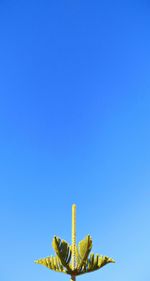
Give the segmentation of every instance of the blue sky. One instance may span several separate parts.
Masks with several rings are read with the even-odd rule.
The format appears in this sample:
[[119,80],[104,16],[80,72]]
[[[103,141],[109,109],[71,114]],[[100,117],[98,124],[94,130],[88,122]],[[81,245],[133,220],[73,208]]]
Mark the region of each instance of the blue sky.
[[150,5],[148,1],[91,1],[67,0],[61,1],[8,0],[0,2],[0,191],[0,252],[0,281],[42,281],[55,280],[60,281],[69,280],[69,276],[53,272],[34,264],[33,260],[52,254],[51,240],[55,234],[71,242],[71,203],[77,203],[77,241],[81,239],[89,232],[93,238],[93,251],[116,258],[116,264],[106,266],[101,270],[78,278],[83,280],[123,281],[130,280],[138,281],[149,280],[150,276],[149,264],[150,210],[150,54]]

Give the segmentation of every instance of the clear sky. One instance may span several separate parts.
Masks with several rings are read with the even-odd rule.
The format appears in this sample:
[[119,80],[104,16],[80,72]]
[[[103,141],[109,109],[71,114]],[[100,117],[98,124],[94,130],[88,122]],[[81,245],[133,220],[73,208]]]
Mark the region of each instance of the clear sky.
[[77,241],[89,233],[94,239],[93,251],[115,258],[117,263],[108,265],[101,270],[78,278],[82,281],[124,281],[146,281],[150,279],[149,259],[150,247],[150,57],[150,2],[145,0],[138,1],[62,0],[25,0],[0,0],[0,7],[0,281],[68,281],[69,276],[53,272],[32,262],[36,259],[53,254],[51,243],[53,235],[57,234],[71,243],[71,203],[77,203]]

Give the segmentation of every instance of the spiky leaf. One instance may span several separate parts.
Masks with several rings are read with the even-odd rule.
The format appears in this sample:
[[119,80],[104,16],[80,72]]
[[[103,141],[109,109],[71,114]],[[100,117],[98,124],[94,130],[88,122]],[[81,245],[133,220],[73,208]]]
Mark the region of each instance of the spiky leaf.
[[83,265],[85,264],[87,259],[92,247],[92,240],[89,234],[88,236],[87,236],[82,240],[79,242],[78,246],[79,256],[79,260],[80,260],[77,266],[77,267],[79,271],[81,270]]
[[69,244],[64,240],[62,240],[59,238],[55,236],[54,237],[52,243],[52,245],[56,253],[56,254],[59,258],[62,264],[67,270],[66,272],[69,274],[71,274],[71,269],[69,265],[69,264],[71,257],[71,252]]
[[87,262],[87,268],[85,273],[90,272],[97,270],[101,268],[105,265],[109,263],[114,263],[115,261],[113,259],[106,256],[102,256],[98,255],[94,256],[95,255],[91,255],[90,259]]
[[67,273],[66,272],[66,271],[63,267],[61,263],[61,262],[57,256],[55,257],[50,256],[42,259],[40,259],[35,261],[35,263],[40,264],[47,267],[52,270],[59,272]]

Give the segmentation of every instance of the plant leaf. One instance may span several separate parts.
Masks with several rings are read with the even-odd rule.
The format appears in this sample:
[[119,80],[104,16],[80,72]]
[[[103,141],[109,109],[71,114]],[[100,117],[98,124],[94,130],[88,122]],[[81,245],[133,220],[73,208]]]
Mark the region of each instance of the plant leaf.
[[86,264],[86,261],[91,250],[92,246],[92,240],[90,235],[86,236],[83,240],[80,241],[78,245],[79,259],[80,260],[78,265],[77,266],[77,267],[79,271],[81,270],[83,265]]
[[64,240],[62,240],[59,238],[55,236],[54,237],[52,243],[52,245],[56,253],[56,254],[59,258],[61,262],[61,263],[67,270],[66,272],[69,274],[71,274],[71,269],[69,264],[71,257],[71,252],[69,244]]
[[57,256],[56,257],[50,256],[49,257],[43,258],[35,261],[35,263],[40,264],[47,267],[52,270],[59,272],[67,273],[66,272],[66,271],[63,267],[61,263],[61,262]]

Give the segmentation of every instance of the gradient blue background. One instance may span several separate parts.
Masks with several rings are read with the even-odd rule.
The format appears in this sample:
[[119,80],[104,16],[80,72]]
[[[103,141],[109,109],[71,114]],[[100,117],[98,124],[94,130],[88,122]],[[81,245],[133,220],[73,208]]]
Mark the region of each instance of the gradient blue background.
[[150,5],[149,1],[92,1],[66,0],[56,1],[39,0],[15,1],[4,0],[0,2],[0,190],[0,281],[42,281],[55,280],[60,281],[69,280],[69,276],[53,272],[41,266],[33,264],[33,260],[52,254],[51,241],[54,233],[71,242],[71,203],[77,203],[77,240],[82,239],[86,234],[90,233],[94,241],[93,251],[114,257],[117,263],[105,267],[99,271],[78,278],[82,281],[128,281],[138,281],[149,280],[150,276],[149,262],[150,246]]

